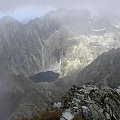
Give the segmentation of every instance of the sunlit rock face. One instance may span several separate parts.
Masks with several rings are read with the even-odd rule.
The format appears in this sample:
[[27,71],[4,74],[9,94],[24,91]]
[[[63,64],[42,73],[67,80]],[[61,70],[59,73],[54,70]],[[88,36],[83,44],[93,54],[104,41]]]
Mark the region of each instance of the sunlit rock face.
[[[109,51],[102,54],[91,63],[82,70],[80,69],[77,70],[73,73],[67,76],[59,78],[52,86],[56,85],[56,87],[59,87],[66,91],[70,88],[73,84],[82,85],[86,83],[92,83],[90,84],[100,85],[109,86],[113,88],[115,88],[119,91],[120,82],[119,78],[120,79],[120,48],[116,49],[113,49]],[[49,84],[50,86],[52,85],[50,84]]]
[[27,24],[23,24],[12,18],[6,17],[0,20],[0,64],[5,64],[8,68],[10,70],[17,74],[21,73],[26,76],[30,76],[40,72],[49,71],[59,72],[61,76],[65,76],[77,69],[82,69],[92,62],[94,59],[102,53],[107,51],[112,48],[118,47],[120,46],[119,42],[120,30],[119,23],[120,19],[118,18],[107,19],[104,15],[98,17],[92,15],[89,11],[85,10],[77,11],[79,10],[63,10],[59,10],[50,12],[41,18],[37,18],[28,22]]
[[[69,10],[60,10],[62,11],[52,12],[47,15],[50,16],[54,18],[56,18],[56,17],[60,19],[61,23],[64,27],[51,36],[48,42],[53,52],[54,50],[57,55],[61,54],[57,57],[60,58],[59,63],[55,64],[52,65],[51,69],[54,70],[59,71],[60,74],[61,72],[61,76],[65,76],[77,69],[82,69],[92,62],[92,61],[104,52],[106,52],[111,49],[113,48],[117,48],[120,46],[119,37],[119,23],[120,19],[117,19],[113,17],[113,19],[106,18],[103,14],[103,16],[96,17],[98,16],[92,16],[90,12],[86,10],[81,11]],[[54,43],[54,45],[53,45],[49,43]],[[53,48],[58,48],[56,52],[56,49]],[[61,16],[58,15],[62,14],[61,15]]]
[[[56,68],[61,68],[59,72],[60,72],[62,76],[68,75],[69,74],[73,71],[77,69],[82,69],[92,62],[92,61],[104,52],[106,52],[111,49],[114,48],[114,44],[118,44],[116,45],[118,48],[119,44],[115,43],[109,36],[111,35],[109,34],[105,34],[105,36],[100,36],[93,35],[89,36],[81,35],[74,37],[69,38],[64,41],[64,48],[63,46],[65,54],[60,61],[59,67]],[[69,44],[70,42],[70,46]],[[105,40],[104,38],[105,37]]]

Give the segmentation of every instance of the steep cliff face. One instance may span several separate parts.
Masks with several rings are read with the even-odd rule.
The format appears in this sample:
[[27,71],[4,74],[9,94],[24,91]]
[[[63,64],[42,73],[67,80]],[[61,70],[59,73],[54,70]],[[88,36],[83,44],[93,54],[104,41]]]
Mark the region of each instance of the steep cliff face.
[[113,49],[106,53],[104,53],[101,55],[89,65],[84,69],[80,72],[78,74],[76,79],[79,84],[83,84],[87,82],[100,85],[105,85],[110,86],[114,88],[120,86],[120,79],[119,81],[120,77],[119,73],[120,71],[120,50],[119,48],[117,49]]
[[39,71],[45,71],[45,70],[49,65],[50,64],[49,59],[49,51],[45,43],[48,37],[53,33],[59,28],[59,24],[56,23],[56,21],[47,19],[41,20],[43,19],[35,19],[34,21],[30,21],[28,24],[24,25],[13,19],[8,19],[8,16],[7,18],[3,18],[0,22],[0,49],[0,63],[3,64],[4,64],[9,67],[8,68],[17,73],[22,73],[27,76],[28,76]]

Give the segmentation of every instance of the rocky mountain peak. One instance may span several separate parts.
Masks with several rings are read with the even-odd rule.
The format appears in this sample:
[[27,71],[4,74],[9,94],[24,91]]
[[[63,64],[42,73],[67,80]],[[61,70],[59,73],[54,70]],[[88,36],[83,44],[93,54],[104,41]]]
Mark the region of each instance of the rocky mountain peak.
[[0,19],[0,23],[3,24],[7,24],[14,23],[18,22],[16,19],[10,16],[4,16],[4,17]]

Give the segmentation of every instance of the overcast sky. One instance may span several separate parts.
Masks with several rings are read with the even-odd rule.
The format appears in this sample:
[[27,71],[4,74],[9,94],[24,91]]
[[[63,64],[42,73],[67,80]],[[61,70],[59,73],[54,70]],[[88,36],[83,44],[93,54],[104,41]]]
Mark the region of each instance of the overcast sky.
[[101,9],[107,11],[105,10],[112,12],[119,12],[120,10],[120,6],[119,8],[120,2],[120,0],[0,0],[0,17],[6,15],[10,15],[17,18],[22,20],[27,19],[29,19],[36,16],[41,16],[43,15],[50,10],[61,8],[76,8],[80,9],[82,8],[97,9]]

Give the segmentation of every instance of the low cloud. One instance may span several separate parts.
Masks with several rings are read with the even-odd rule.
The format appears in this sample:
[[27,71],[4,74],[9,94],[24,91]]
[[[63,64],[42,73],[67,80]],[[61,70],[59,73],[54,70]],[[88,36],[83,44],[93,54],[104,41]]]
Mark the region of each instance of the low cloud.
[[96,8],[101,9],[108,10],[112,11],[117,12],[120,10],[119,6],[120,4],[120,0],[0,0],[0,12],[5,13],[5,12],[16,11],[18,9],[20,9],[30,7],[39,7],[41,9],[49,7],[50,8],[62,8],[60,7],[69,8],[84,8],[82,7],[89,8]]

